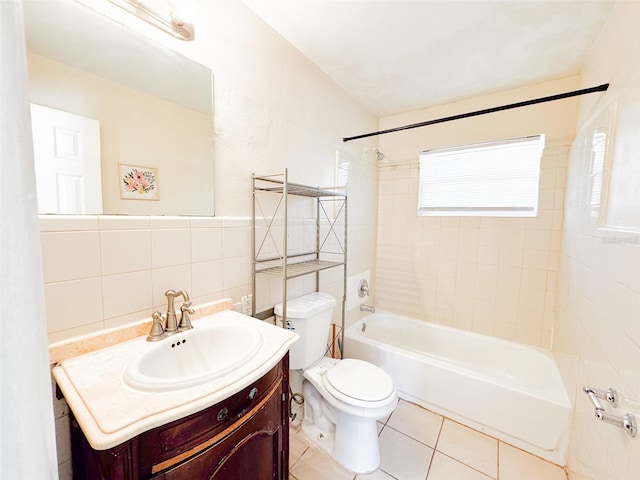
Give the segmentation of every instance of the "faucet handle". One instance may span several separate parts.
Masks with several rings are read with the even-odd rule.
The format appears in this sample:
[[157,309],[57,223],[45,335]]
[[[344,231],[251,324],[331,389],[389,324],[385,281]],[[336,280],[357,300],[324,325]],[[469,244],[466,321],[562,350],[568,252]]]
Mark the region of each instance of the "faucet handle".
[[368,283],[366,279],[361,279],[358,285],[358,294],[361,298],[369,295],[369,290]]
[[178,326],[178,330],[185,330],[193,328],[190,319],[189,315],[195,313],[195,309],[191,308],[192,303],[191,301],[187,301],[182,304],[180,308],[181,314],[180,321]]
[[152,313],[152,319],[153,321],[150,332],[147,337],[147,341],[157,341],[163,338],[164,332],[165,330],[163,324],[164,320],[160,312],[157,311]]

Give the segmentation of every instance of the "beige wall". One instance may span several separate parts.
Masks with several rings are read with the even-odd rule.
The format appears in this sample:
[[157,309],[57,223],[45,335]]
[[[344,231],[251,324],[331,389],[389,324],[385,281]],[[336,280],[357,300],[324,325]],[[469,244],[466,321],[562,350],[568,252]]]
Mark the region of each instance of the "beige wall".
[[[377,307],[422,319],[463,329],[549,348],[555,313],[555,288],[561,238],[562,214],[568,146],[573,139],[576,114],[576,100],[570,99],[386,135],[380,138],[380,149],[391,161],[380,165],[377,272],[374,284]],[[541,164],[539,215],[535,218],[461,217],[417,217],[418,155],[423,150],[545,133],[546,145]],[[382,119],[379,126],[384,129],[578,89],[578,77],[569,78]]]
[[[214,210],[213,199],[213,128],[211,116],[118,84],[35,54],[28,54],[30,102],[99,120],[101,149],[103,211],[110,214],[171,215],[187,213],[193,215],[212,215]],[[118,164],[158,168],[159,201],[126,200],[120,199],[120,182]]]
[[[575,405],[568,466],[570,480],[629,480],[638,478],[640,470],[640,442],[627,436],[621,429],[596,421],[592,404],[581,390],[583,385],[600,388],[616,387],[623,397],[640,400],[640,233],[640,218],[636,211],[640,180],[637,173],[640,160],[638,145],[640,126],[640,67],[638,60],[640,3],[618,1],[583,70],[582,83],[585,87],[610,82],[607,93],[581,98],[577,136],[571,152],[568,170],[565,222],[559,278],[558,307],[553,351],[560,364],[570,397]],[[589,204],[591,184],[591,160],[589,148],[592,130],[610,113],[615,125],[609,134],[612,171],[608,205],[601,206],[604,223],[592,216]],[[615,411],[605,402],[607,410],[618,414],[631,413],[640,414],[640,408],[623,401],[623,405]],[[623,223],[627,230],[615,228]]]

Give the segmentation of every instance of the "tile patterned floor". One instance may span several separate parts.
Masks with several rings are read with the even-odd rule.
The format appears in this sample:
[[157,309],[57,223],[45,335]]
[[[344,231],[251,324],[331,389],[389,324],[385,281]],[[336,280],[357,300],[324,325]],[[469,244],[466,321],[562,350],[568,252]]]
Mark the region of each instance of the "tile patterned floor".
[[378,471],[365,475],[354,475],[343,468],[306,439],[299,427],[292,426],[290,433],[290,480],[497,480],[566,480],[565,472],[560,468],[537,457],[408,402],[402,400],[389,418],[379,423],[379,432],[381,463]]

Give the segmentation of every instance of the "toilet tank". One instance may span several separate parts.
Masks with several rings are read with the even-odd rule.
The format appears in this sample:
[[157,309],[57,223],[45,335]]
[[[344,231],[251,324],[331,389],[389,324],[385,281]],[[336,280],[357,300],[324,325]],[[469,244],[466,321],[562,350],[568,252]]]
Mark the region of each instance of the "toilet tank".
[[[287,327],[299,335],[299,340],[293,344],[290,350],[290,369],[304,369],[311,365],[324,356],[326,350],[333,309],[337,303],[334,297],[326,293],[316,292],[292,299],[287,301]],[[277,325],[282,325],[283,303],[273,306],[277,321]]]

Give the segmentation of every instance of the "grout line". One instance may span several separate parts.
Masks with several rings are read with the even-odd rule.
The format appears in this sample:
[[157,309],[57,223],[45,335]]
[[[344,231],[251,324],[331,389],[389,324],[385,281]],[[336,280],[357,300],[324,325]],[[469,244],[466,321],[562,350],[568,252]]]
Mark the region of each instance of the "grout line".
[[384,470],[383,470],[380,468],[378,468],[378,470],[384,473],[391,478],[395,480],[401,480],[394,476]]
[[388,428],[391,429],[409,439],[416,442],[417,443],[435,451],[435,446],[432,446],[422,441],[415,438],[410,435],[399,430],[391,426],[388,425],[384,428]]
[[441,416],[442,419],[439,431],[436,440],[435,444],[433,447],[432,455],[429,464],[427,471],[427,476],[426,474],[425,480],[428,480],[429,475],[431,471],[431,466],[432,466],[436,451],[437,452],[437,448],[441,434],[442,434],[443,426],[444,426],[445,418]]
[[480,470],[452,456],[438,450],[437,452],[444,456],[448,457],[456,462],[461,464],[481,474],[487,478],[493,480],[497,480],[497,477],[495,478]]
[[519,451],[524,455],[535,458],[536,459],[558,469],[562,470],[568,480],[568,466],[561,466],[539,456],[525,450],[524,449],[498,439],[498,469],[499,467],[499,459],[500,445],[502,444]]
[[[436,444],[435,450],[443,455],[448,457],[494,480],[498,480],[499,472],[499,446],[502,442],[494,437],[490,436],[485,433],[448,418],[443,416],[443,420]],[[495,479],[486,473],[468,464],[463,461],[444,452],[437,449],[439,440],[444,426],[445,421],[449,421],[455,424],[457,424],[474,432],[479,433],[495,441],[496,441],[496,477]]]
[[301,459],[306,452],[308,451],[309,447],[307,446],[294,462],[289,464],[289,469],[293,468]]

